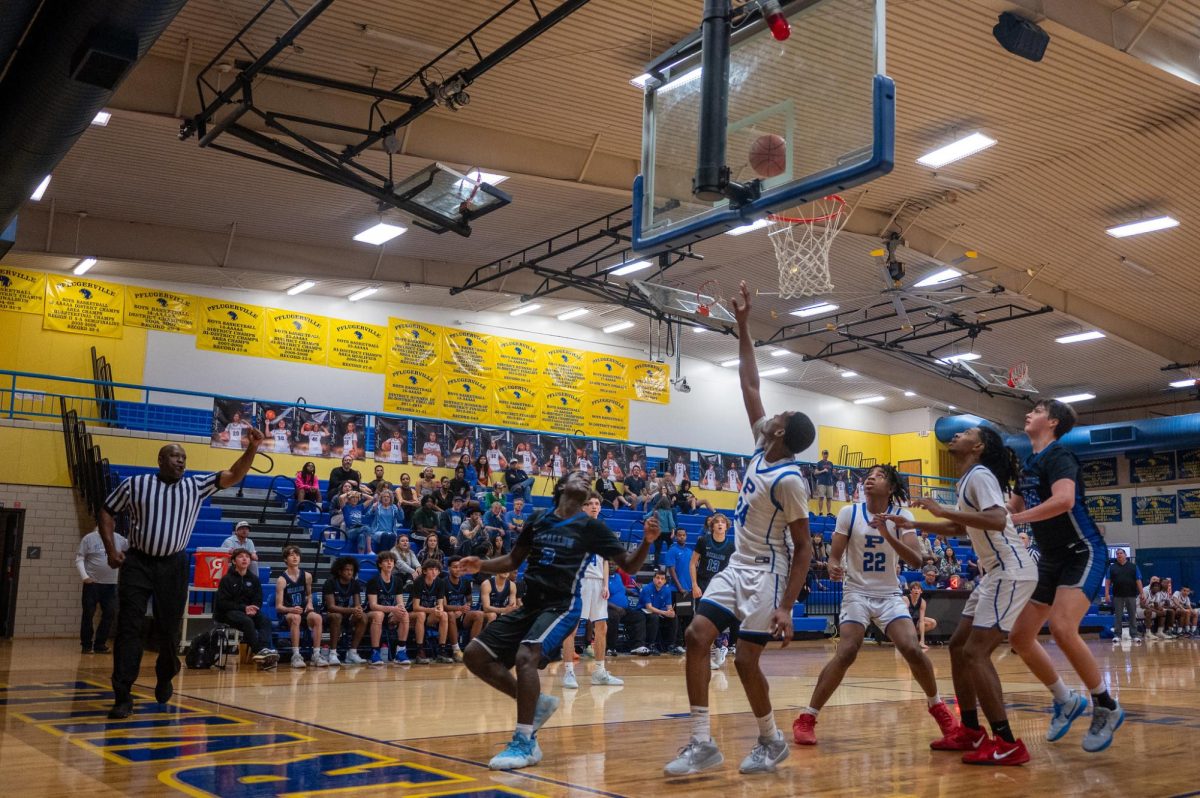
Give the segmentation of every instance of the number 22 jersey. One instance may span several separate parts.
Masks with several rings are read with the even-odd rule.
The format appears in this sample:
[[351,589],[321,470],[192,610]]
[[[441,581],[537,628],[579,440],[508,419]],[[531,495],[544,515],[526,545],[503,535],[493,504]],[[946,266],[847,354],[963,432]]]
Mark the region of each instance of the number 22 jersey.
[[[837,517],[834,534],[848,537],[845,555],[845,574],[844,579],[846,590],[872,597],[885,597],[899,595],[898,568],[899,556],[895,549],[887,543],[880,531],[871,526],[874,516],[868,512],[865,502],[841,508]],[[912,520],[914,516],[907,510],[890,503],[884,514],[897,515]],[[889,522],[889,530],[894,536],[896,532],[894,525]]]

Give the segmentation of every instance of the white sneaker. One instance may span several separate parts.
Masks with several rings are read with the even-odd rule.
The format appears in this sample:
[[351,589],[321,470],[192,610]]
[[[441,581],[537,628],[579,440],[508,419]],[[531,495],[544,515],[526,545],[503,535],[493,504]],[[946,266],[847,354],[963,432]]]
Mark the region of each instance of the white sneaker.
[[319,668],[324,667],[328,667],[330,663],[329,660],[330,651],[326,650],[327,651],[319,651],[314,653],[312,660],[314,665]]
[[489,768],[493,770],[513,770],[535,765],[542,760],[542,752],[536,739],[526,738],[515,734],[512,740],[503,751],[492,758],[489,763]]
[[566,671],[563,680],[563,687],[569,689],[578,689],[579,685],[574,671]]
[[664,773],[668,776],[686,776],[719,767],[725,761],[715,741],[699,742],[693,740],[679,752],[678,756],[667,764],[664,768]]
[[641,646],[632,650],[631,650],[630,654],[636,656],[648,656],[651,654],[651,650],[645,646]]
[[344,661],[348,665],[357,665],[366,664],[366,661],[353,649],[349,649]]
[[722,646],[716,649],[714,660],[714,665],[713,670],[718,669],[724,665],[729,652],[728,647]]
[[543,726],[559,707],[561,700],[554,696],[543,693],[539,695],[535,711],[533,725],[535,734]]
[[335,649],[330,649],[325,660],[325,664],[329,666],[339,666],[342,664]]
[[766,773],[775,772],[777,765],[788,757],[790,752],[788,743],[784,738],[781,730],[777,729],[773,737],[765,739],[760,737],[751,752],[742,762],[738,771],[743,774]]
[[591,680],[591,685],[606,686],[619,686],[624,684],[623,680],[611,674],[605,669],[598,669],[592,673]]
[[307,665],[299,651],[294,651],[294,652],[291,658],[291,667],[294,669],[305,669]]

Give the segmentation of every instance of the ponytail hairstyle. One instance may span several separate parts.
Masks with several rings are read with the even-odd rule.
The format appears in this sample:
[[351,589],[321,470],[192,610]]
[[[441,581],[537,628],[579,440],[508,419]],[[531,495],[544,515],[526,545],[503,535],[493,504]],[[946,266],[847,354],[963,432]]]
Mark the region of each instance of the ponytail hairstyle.
[[889,499],[900,506],[909,501],[909,494],[906,480],[901,476],[896,468],[890,464],[877,464],[867,469],[866,475],[876,470],[880,471],[884,478],[890,485]]
[[994,474],[1005,494],[1012,494],[1015,490],[1020,472],[1020,463],[1014,450],[1004,445],[1003,441],[998,432],[989,426],[981,426],[976,428],[984,448],[978,461]]

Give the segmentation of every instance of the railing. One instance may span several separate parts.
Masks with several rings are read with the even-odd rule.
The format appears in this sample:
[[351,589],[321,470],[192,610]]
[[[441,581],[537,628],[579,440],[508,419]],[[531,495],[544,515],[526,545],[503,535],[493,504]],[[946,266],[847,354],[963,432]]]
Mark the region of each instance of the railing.
[[106,497],[113,486],[113,481],[109,461],[102,456],[99,446],[95,445],[85,423],[78,418],[74,410],[68,410],[63,402],[60,414],[69,474],[72,484],[80,493],[90,514],[97,519]]

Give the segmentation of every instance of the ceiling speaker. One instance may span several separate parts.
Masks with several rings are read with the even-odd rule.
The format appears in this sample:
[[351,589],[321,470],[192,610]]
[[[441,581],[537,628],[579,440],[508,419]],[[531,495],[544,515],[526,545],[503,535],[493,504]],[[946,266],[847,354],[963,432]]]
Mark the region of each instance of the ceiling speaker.
[[1011,12],[1003,12],[992,31],[996,39],[1008,52],[1035,62],[1041,62],[1051,37],[1043,29],[1034,22]]

